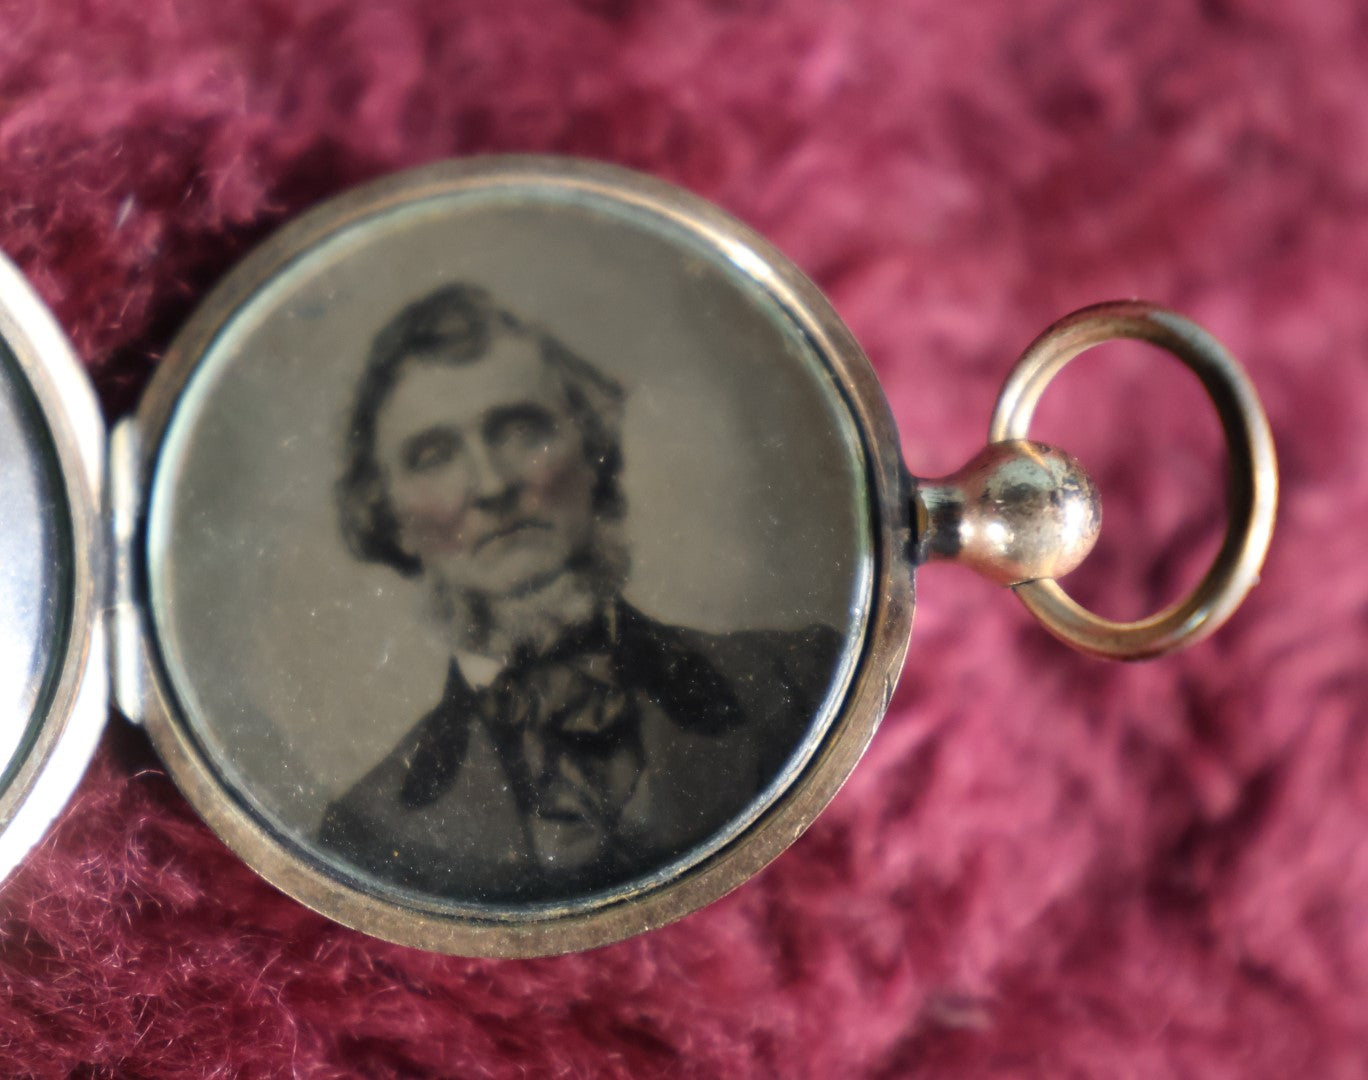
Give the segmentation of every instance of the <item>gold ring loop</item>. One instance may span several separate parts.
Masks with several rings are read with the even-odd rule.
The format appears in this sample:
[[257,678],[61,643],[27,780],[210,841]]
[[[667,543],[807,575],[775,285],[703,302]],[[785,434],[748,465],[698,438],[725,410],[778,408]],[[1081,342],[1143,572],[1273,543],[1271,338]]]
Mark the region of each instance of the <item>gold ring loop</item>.
[[1275,450],[1268,423],[1253,386],[1239,363],[1207,332],[1184,317],[1145,302],[1111,302],[1080,309],[1050,327],[1028,347],[1008,377],[999,396],[990,428],[990,442],[1024,439],[1038,401],[1046,386],[1070,360],[1094,346],[1116,339],[1138,339],[1166,349],[1196,373],[1216,407],[1229,451],[1228,522],[1224,540],[1212,566],[1192,594],[1146,619],[1118,623],[1098,616],[1075,603],[1053,579],[1018,584],[1014,590],[1028,609],[1051,633],[1082,651],[1113,659],[1138,659],[1162,654],[1204,639],[1230,617],[1256,582],[1269,545],[1276,511],[1278,479]]

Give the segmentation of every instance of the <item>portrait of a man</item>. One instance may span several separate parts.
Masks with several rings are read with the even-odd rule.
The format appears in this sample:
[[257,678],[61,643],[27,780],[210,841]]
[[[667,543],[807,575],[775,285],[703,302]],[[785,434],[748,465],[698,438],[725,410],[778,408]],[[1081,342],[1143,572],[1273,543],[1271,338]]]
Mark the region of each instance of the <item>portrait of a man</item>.
[[716,634],[661,622],[623,598],[632,564],[622,483],[623,386],[554,336],[475,285],[452,283],[402,308],[375,336],[351,412],[338,498],[343,533],[352,554],[419,581],[450,664],[442,697],[377,765],[326,809],[317,839],[341,860],[385,882],[468,902],[559,900],[627,882],[679,858],[742,814],[799,747],[835,676],[842,635],[827,625],[785,631],[761,627]]

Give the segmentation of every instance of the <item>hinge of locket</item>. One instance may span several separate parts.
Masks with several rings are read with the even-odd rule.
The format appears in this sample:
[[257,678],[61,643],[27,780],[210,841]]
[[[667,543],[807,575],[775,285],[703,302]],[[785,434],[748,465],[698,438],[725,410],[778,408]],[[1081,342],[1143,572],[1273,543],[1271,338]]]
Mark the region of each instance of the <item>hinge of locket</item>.
[[134,554],[141,523],[139,519],[140,492],[140,433],[133,418],[129,417],[116,423],[111,430],[107,463],[106,510],[109,550],[109,600],[107,611],[111,687],[115,704],[125,716],[136,723],[143,723],[148,685],[147,659],[140,610],[141,583]]

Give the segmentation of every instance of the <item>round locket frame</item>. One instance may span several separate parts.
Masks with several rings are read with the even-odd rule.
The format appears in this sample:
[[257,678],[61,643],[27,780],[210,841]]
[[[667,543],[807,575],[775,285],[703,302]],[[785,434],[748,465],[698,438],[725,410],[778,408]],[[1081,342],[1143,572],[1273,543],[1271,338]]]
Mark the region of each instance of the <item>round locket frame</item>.
[[39,706],[42,717],[27,720],[38,729],[16,750],[16,760],[0,764],[8,775],[0,796],[0,879],[5,878],[41,838],[72,795],[94,751],[106,719],[108,698],[105,663],[104,603],[107,563],[106,539],[101,522],[104,463],[103,424],[93,390],[58,323],[21,273],[7,258],[0,256],[0,345],[9,353],[37,406],[61,480],[64,519],[59,525],[70,545],[70,565],[65,568],[67,600],[59,659],[54,658],[45,699]]
[[551,200],[591,199],[665,221],[743,273],[796,328],[834,380],[859,441],[865,474],[872,574],[864,634],[847,688],[806,765],[739,835],[666,881],[618,889],[587,906],[571,903],[530,905],[525,914],[453,912],[447,905],[427,905],[348,879],[276,833],[233,794],[192,731],[159,652],[145,593],[137,610],[147,682],[141,717],[173,780],[207,823],[249,866],[286,893],[340,923],[397,943],[448,953],[507,957],[547,955],[601,946],[667,924],[717,899],[751,877],[793,842],[832,799],[863,753],[887,707],[908,647],[915,598],[910,478],[902,462],[898,436],[885,396],[860,346],[820,291],[771,244],[708,202],[661,181],[608,165],[551,158],[507,157],[436,164],[379,180],[327,201],[286,226],[245,258],[205,300],[175,340],[138,406],[135,487],[139,494],[138,526],[133,537],[133,577],[145,589],[148,575],[147,506],[162,446],[182,393],[213,344],[238,313],[281,272],[341,231],[383,221],[385,215],[430,200],[492,190]]

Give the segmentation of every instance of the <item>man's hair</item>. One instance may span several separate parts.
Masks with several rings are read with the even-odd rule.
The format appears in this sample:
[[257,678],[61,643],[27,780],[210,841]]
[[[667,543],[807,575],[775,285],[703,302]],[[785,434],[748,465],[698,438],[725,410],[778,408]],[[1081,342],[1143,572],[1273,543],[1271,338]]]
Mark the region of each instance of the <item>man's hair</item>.
[[378,419],[408,364],[465,365],[482,361],[502,334],[533,342],[547,367],[560,379],[570,415],[580,432],[583,454],[596,479],[592,492],[593,509],[602,519],[621,519],[625,508],[619,481],[621,466],[618,414],[623,395],[622,387],[547,332],[495,303],[485,288],[458,282],[441,288],[406,306],[376,334],[358,387],[346,436],[343,473],[336,487],[342,533],[351,551],[361,559],[386,563],[408,577],[421,571],[420,561],[403,549],[384,474],[375,454]]

